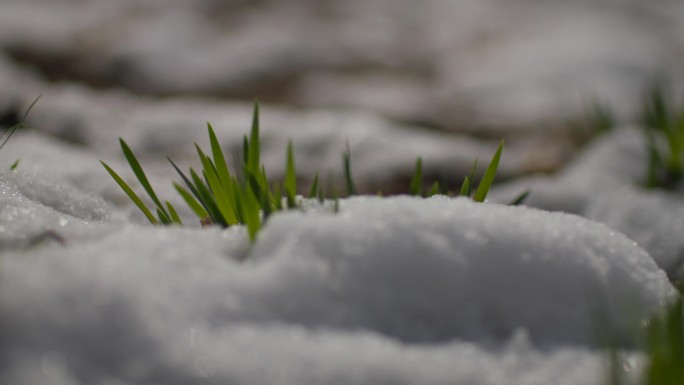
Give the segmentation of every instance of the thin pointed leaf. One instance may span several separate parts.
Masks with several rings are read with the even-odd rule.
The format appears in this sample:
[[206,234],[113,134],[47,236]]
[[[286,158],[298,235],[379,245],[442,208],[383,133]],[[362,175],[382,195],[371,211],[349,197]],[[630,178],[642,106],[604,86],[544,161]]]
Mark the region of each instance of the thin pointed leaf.
[[249,160],[249,140],[246,134],[243,138],[243,166],[246,168],[248,164]]
[[0,145],[0,150],[3,148],[14,134],[21,129],[26,127],[24,121],[28,116],[30,112],[40,99],[42,96],[42,94],[38,94],[40,95],[34,99],[25,112],[20,122],[16,124],[11,127],[6,131],[0,135],[0,140],[4,139]]
[[249,185],[245,189],[244,197],[243,195],[245,206],[245,225],[247,226],[250,240],[254,242],[256,238],[256,235],[260,229],[261,225],[261,220],[260,216],[258,198],[251,189]]
[[469,181],[468,190],[466,196],[470,197],[473,192],[473,182],[475,179],[477,169],[479,161],[478,159],[475,159],[474,163],[468,176],[468,183]]
[[530,190],[526,190],[518,196],[510,203],[508,204],[511,206],[518,206],[522,204],[528,197],[531,192]]
[[350,196],[356,195],[356,187],[352,175],[349,144],[347,143],[346,150],[343,155],[343,163],[345,182],[347,190],[347,194]]
[[237,223],[237,218],[236,218],[227,193],[219,179],[216,168],[208,157],[204,153],[199,146],[195,143],[196,150],[203,166],[203,174],[208,183],[215,202],[219,211],[227,224],[232,225]]
[[157,207],[156,210],[158,216],[160,221],[163,225],[169,225],[173,223],[170,217],[167,216],[164,211]]
[[1,135],[0,134],[0,139],[4,138],[4,139],[0,145],[0,150],[4,147],[13,135],[21,129],[25,127],[26,127],[24,123],[19,123],[11,127]]
[[427,194],[428,197],[431,197],[440,193],[441,189],[440,184],[439,182],[435,181],[429,190]]
[[470,180],[468,176],[466,176],[462,184],[459,195],[462,196],[468,197],[470,194]]
[[297,185],[295,164],[292,141],[288,141],[287,149],[286,162],[286,175],[284,184],[287,200],[287,206],[291,209],[296,207],[296,202],[295,198],[297,193]]
[[166,213],[161,202],[154,191],[141,166],[134,154],[130,148],[123,139],[120,138],[120,144],[123,152],[127,160],[138,180],[149,196],[156,205],[168,217],[168,213]]
[[339,196],[337,192],[337,189],[333,188],[333,195],[334,205],[333,210],[334,208],[334,213],[339,213],[340,208],[339,201]]
[[224,154],[213,129],[212,125],[207,122],[208,131],[212,152],[213,162],[216,168],[217,175],[222,185],[227,188],[231,177]]
[[262,165],[259,177],[261,191],[257,196],[260,207],[263,212],[264,218],[265,219],[269,217],[273,211],[273,205],[271,200],[272,194],[268,181],[265,169]]
[[484,202],[490,188],[494,181],[497,171],[504,144],[504,141],[502,140],[486,171],[482,178],[474,195],[473,200],[477,202]]
[[158,224],[157,220],[150,211],[145,205],[140,198],[116,172],[108,166],[105,162],[101,161],[102,164],[111,176],[127,195],[134,203],[143,213],[152,224]]
[[260,137],[259,132],[260,128],[259,117],[259,105],[258,101],[255,101],[254,106],[252,124],[248,146],[247,169],[256,175],[258,173],[260,166]]
[[192,210],[200,219],[208,216],[207,212],[199,201],[189,192],[185,188],[178,184],[174,182],[173,185],[177,191]]
[[273,190],[272,194],[274,205],[274,210],[279,211],[283,210],[282,197],[282,191],[280,185],[281,184],[276,183],[273,188]]
[[182,221],[180,217],[174,207],[169,201],[165,201],[166,206],[171,218],[172,222],[179,225],[182,225]]
[[31,111],[38,102],[42,97],[42,94],[39,94],[38,97],[35,98],[26,110],[22,117],[21,122],[25,121]]
[[167,158],[177,172],[181,177],[186,185],[190,190],[190,191],[195,197],[198,202],[203,206],[206,211],[209,211],[203,201],[203,199],[194,185],[190,180],[180,169],[172,160],[169,156]]
[[219,209],[209,189],[195,171],[191,167],[190,171],[191,177],[200,196],[200,202],[203,202],[212,221],[225,227],[228,226]]
[[317,172],[315,175],[308,194],[308,198],[312,199],[316,197],[318,195],[319,183],[319,175]]
[[418,157],[416,163],[414,173],[410,185],[410,191],[411,195],[418,196],[423,196],[422,187],[423,183],[422,168],[422,158]]

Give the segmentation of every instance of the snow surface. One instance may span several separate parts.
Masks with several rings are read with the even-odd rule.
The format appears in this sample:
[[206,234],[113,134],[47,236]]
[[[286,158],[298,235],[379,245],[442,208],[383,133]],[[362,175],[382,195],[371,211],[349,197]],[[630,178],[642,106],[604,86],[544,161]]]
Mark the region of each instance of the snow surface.
[[682,265],[684,261],[684,215],[681,195],[682,185],[678,191],[668,192],[643,188],[648,162],[647,151],[643,133],[632,127],[623,127],[598,138],[591,143],[564,169],[554,176],[537,176],[519,179],[496,187],[490,196],[497,201],[506,202],[527,188],[532,192],[524,204],[548,210],[575,213],[606,224],[634,240],[649,253],[662,269],[674,280],[679,280],[684,272]]
[[[603,225],[572,215],[438,197],[430,199],[361,197],[342,200],[340,213],[332,213],[329,206],[273,216],[251,248],[243,228],[219,229],[160,228],[129,223],[119,210],[96,196],[88,198],[77,189],[42,181],[44,176],[21,176],[21,169],[2,176],[0,194],[4,202],[0,224],[12,234],[2,238],[0,260],[0,383],[35,384],[448,384],[601,384],[605,375],[597,326],[613,329],[619,333],[629,330],[675,292],[665,275],[636,243]],[[54,191],[71,204],[58,207],[42,199]],[[636,370],[642,360],[636,355],[631,362]],[[41,230],[59,235],[40,237]],[[34,194],[23,194],[29,185]]]

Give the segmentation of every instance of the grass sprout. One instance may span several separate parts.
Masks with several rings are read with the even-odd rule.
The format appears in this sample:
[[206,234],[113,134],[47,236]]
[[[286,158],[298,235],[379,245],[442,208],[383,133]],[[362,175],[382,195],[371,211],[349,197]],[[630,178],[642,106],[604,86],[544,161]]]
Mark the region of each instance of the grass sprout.
[[350,196],[356,195],[356,186],[352,177],[351,162],[350,148],[348,142],[346,148],[346,149],[343,155],[343,165],[345,182],[347,190],[347,194]]
[[[183,181],[172,185],[203,226],[214,225],[225,227],[241,225],[246,227],[250,240],[254,241],[263,225],[274,212],[301,208],[301,203],[297,200],[298,180],[292,140],[288,141],[285,161],[284,182],[270,184],[265,168],[261,163],[259,104],[255,101],[250,133],[244,136],[242,161],[236,172],[231,172],[219,141],[211,124],[206,124],[210,145],[210,151],[205,151],[195,142],[195,149],[201,165],[200,171],[190,168],[184,172],[171,158],[167,159]],[[101,162],[106,170],[125,193],[152,224],[160,225],[182,224],[179,214],[170,201],[162,201],[155,192],[136,156],[124,140],[120,139],[121,149],[139,183],[153,204],[152,208],[148,207],[140,196],[106,162]],[[476,172],[477,160],[474,164],[470,176],[466,177],[461,189],[461,195],[471,196],[476,202],[483,202],[494,180],[503,148],[502,141],[476,189],[470,188]],[[448,194],[445,183],[435,182],[425,191],[423,183],[422,159],[418,157],[410,189],[413,195],[427,197],[438,194]],[[333,203],[333,211],[338,212],[340,206],[338,190],[329,178],[327,188],[322,188],[317,173],[309,189],[308,197],[322,203],[329,197]],[[352,175],[350,149],[348,144],[342,156],[345,186],[349,196],[358,194]]]
[[[474,162],[469,175],[465,177],[462,183],[457,195],[462,196],[469,197],[476,202],[484,202],[493,183],[497,172],[504,145],[503,139],[499,145],[479,183],[476,188],[473,188],[473,182],[477,173],[478,160]],[[423,188],[423,183],[422,158],[417,158],[413,176],[410,183],[409,190],[410,194],[416,196],[429,197],[438,194],[450,195],[444,182],[435,181],[426,192]],[[529,191],[525,191],[512,202],[511,205],[517,205],[522,204],[529,194]]]
[[166,200],[164,206],[155,192],[134,153],[123,139],[120,139],[120,144],[123,152],[136,177],[156,206],[156,210],[157,218],[142,200],[126,182],[108,165],[101,160],[101,163],[107,171],[127,195],[142,212],[151,223],[156,224],[182,224],[182,223],[174,207]]
[[[21,129],[26,127],[25,121],[31,111],[41,98],[42,94],[38,95],[31,103],[24,113],[19,123],[12,126],[0,135],[0,150],[3,148],[14,134]],[[18,162],[14,162],[18,164]]]
[[642,107],[641,120],[646,139],[649,161],[646,179],[646,186],[650,188],[658,187],[671,188],[681,181],[684,176],[684,106],[674,105],[666,89],[662,84],[658,83],[652,87],[644,99]]

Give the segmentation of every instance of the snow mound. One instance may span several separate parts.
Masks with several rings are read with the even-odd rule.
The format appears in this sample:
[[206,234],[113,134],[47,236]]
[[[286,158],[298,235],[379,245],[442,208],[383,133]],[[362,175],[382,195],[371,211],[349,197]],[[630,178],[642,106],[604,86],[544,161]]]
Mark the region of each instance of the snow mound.
[[[284,267],[262,296],[272,300],[281,318],[292,322],[306,315],[306,322],[313,325],[346,329],[369,329],[408,342],[433,342],[460,339],[490,341],[509,337],[519,328],[526,329],[538,344],[569,343],[592,344],[598,342],[593,332],[599,319],[617,329],[627,327],[623,314],[627,307],[638,307],[637,314],[644,317],[672,290],[664,274],[633,241],[600,224],[570,215],[497,205],[480,205],[465,199],[434,198],[426,200],[402,197],[392,199],[358,198],[344,201],[340,215],[312,215],[291,213],[274,218],[260,238],[252,254],[253,259],[268,257]],[[285,300],[274,300],[287,290],[296,290]]]
[[684,272],[681,267],[684,262],[684,240],[681,236],[684,226],[684,205],[681,197],[682,185],[674,193],[656,189],[649,190],[643,187],[648,165],[648,155],[643,131],[626,127],[601,136],[591,143],[576,159],[557,175],[551,177],[537,176],[521,179],[496,187],[491,195],[496,201],[507,202],[521,191],[528,189],[532,192],[524,204],[542,209],[574,213],[605,224],[631,238],[644,248],[662,269],[674,280],[679,280]]
[[671,280],[677,281],[682,279],[684,259],[684,238],[680,235],[684,233],[684,199],[677,193],[660,191],[642,192],[626,190],[623,193],[611,196],[607,195],[600,195],[589,205],[585,213],[585,217],[604,223],[628,236],[644,248],[662,269],[666,271]]
[[[623,330],[655,309],[674,292],[665,275],[634,242],[600,224],[570,215],[438,197],[430,199],[360,197],[341,201],[341,212],[334,214],[322,209],[278,214],[273,217],[250,249],[244,229],[190,229],[99,223],[100,235],[81,240],[70,237],[65,244],[46,243],[39,247],[6,249],[0,256],[0,383],[43,384],[124,384],[153,383],[176,384],[413,384],[504,384],[589,383],[601,384],[603,374],[595,329],[602,326]],[[16,218],[0,217],[4,226],[25,226]]]

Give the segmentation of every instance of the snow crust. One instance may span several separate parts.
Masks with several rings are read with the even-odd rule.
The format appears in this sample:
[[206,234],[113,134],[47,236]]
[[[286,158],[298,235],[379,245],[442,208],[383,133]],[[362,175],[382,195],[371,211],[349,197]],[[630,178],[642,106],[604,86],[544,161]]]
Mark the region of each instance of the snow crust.
[[[161,228],[122,223],[115,217],[91,218],[88,226],[71,216],[63,231],[65,242],[3,243],[0,258],[0,382],[28,384],[339,384],[504,384],[514,380],[516,384],[601,384],[604,377],[597,324],[623,332],[657,308],[675,292],[664,274],[634,242],[602,225],[572,215],[438,197],[432,199],[359,197],[342,201],[339,214],[324,207],[272,216],[255,245],[250,248],[244,229]],[[15,192],[22,181],[4,178],[5,204],[35,206],[49,213],[55,210]],[[17,217],[1,217],[3,225],[26,229],[53,226],[49,215],[36,215],[28,222]],[[115,208],[94,204],[91,212]],[[637,355],[632,362],[636,369],[641,361]]]

